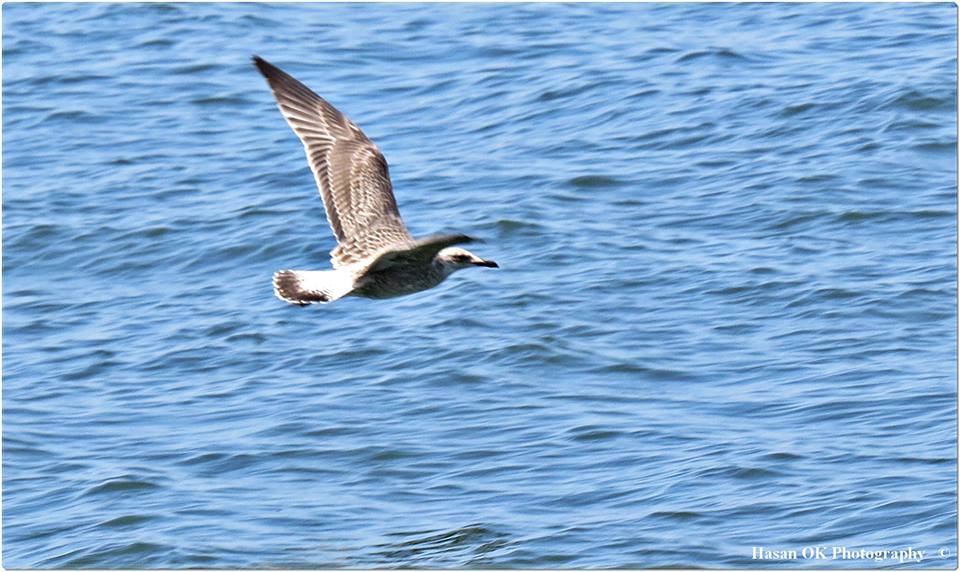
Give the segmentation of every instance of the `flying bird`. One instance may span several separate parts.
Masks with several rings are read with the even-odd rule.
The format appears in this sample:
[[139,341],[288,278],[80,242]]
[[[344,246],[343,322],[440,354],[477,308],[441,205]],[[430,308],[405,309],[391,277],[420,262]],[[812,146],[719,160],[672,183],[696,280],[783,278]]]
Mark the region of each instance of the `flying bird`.
[[338,244],[330,253],[333,270],[282,270],[273,275],[273,285],[276,296],[292,304],[303,306],[314,303],[327,303],[349,295],[377,299],[388,298],[419,292],[436,286],[457,270],[473,267],[499,268],[497,262],[483,259],[455,245],[477,241],[463,234],[443,235],[414,240],[402,220],[393,193],[386,160],[373,142],[348,118],[298,80],[258,56],[253,56],[253,63],[268,82],[282,115],[302,142],[325,208],[327,218]]

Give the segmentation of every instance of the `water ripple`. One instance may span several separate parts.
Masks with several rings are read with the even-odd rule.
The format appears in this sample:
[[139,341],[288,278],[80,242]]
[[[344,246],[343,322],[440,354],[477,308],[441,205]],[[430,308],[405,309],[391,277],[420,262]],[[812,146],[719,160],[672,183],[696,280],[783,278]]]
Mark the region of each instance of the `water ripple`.
[[[11,568],[703,568],[896,567],[899,562],[756,561],[752,546],[947,547],[956,546],[956,13],[948,4],[576,4],[389,4],[362,10],[343,4],[11,4],[4,7],[4,563]],[[301,148],[248,59],[255,52],[280,64],[349,114],[385,152],[401,211],[414,234],[461,231],[487,239],[476,252],[500,262],[500,271],[460,273],[435,290],[386,302],[346,299],[325,307],[292,308],[273,298],[269,278],[278,268],[322,268],[334,243]],[[955,568],[953,556],[926,559],[916,567]]]

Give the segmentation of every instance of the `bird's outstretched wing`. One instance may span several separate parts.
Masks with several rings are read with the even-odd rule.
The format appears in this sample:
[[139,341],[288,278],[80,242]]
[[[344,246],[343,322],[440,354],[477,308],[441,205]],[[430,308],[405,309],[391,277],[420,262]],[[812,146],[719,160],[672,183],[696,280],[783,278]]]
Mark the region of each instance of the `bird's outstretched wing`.
[[455,235],[441,235],[428,237],[414,242],[407,248],[392,249],[382,253],[368,265],[367,272],[377,272],[399,266],[410,265],[417,267],[423,267],[430,263],[437,254],[443,249],[454,245],[481,241],[462,234]]
[[254,56],[252,61],[266,79],[277,101],[280,111],[302,142],[324,204],[329,223],[339,244],[330,254],[334,268],[346,266],[370,257],[395,245],[413,245],[413,240],[401,217],[393,194],[386,161],[379,150],[351,120],[296,79],[261,58]]

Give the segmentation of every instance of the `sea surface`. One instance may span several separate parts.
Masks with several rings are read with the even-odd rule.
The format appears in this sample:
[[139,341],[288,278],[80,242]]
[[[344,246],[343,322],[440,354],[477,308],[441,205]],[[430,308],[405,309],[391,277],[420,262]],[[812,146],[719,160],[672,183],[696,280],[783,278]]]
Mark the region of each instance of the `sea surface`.
[[[553,568],[668,567],[793,568],[954,568],[957,548],[957,7],[951,4],[393,4],[8,4],[3,5],[3,386],[3,565],[8,568]],[[351,117],[379,145],[389,162],[399,207],[414,235],[459,231],[487,240],[470,248],[502,268],[463,271],[433,290],[383,302],[349,297],[327,306],[294,307],[273,297],[270,275],[281,268],[324,269],[335,244],[300,145],[249,59],[255,53],[291,72]],[[912,549],[917,559],[879,552]]]

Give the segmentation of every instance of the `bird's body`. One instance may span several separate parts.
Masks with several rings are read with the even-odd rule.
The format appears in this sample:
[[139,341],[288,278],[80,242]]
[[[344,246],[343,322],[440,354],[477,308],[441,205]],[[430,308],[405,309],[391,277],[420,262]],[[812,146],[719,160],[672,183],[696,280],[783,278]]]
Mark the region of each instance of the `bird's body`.
[[482,259],[454,245],[474,241],[466,235],[445,235],[416,240],[408,232],[397,207],[385,159],[377,148],[352,121],[296,79],[255,55],[254,63],[267,80],[283,115],[303,144],[326,210],[327,217],[339,245],[330,252],[333,270],[321,271],[279,271],[273,277],[274,292],[283,300],[295,304],[326,303],[348,295],[376,298],[387,298],[414,293],[434,287],[455,271],[470,266],[498,267],[495,262]]
[[422,267],[389,269],[384,271],[366,273],[357,282],[353,292],[356,295],[369,298],[381,299],[410,294],[435,287],[445,280],[450,274],[439,263],[433,263],[428,266]]

